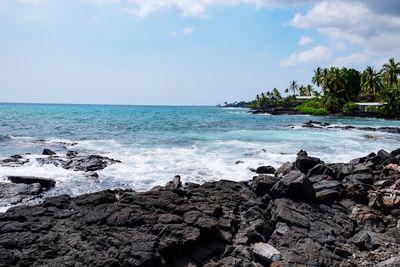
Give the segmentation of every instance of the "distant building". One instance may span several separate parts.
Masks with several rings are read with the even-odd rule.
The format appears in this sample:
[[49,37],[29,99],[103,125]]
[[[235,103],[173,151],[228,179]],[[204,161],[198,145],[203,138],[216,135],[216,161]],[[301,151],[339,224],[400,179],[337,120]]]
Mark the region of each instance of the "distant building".
[[388,104],[385,102],[357,102],[359,103],[355,103],[359,108],[361,111],[366,112],[368,111],[368,107],[378,107]]
[[296,100],[307,100],[312,99],[317,97],[315,96],[295,96],[296,98]]

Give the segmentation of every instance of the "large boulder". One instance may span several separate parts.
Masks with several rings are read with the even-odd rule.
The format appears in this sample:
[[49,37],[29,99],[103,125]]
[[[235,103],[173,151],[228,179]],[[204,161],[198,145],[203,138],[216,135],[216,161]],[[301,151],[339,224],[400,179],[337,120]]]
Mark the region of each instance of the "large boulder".
[[261,167],[256,167],[258,168],[254,171],[258,174],[274,174],[276,170],[271,166],[259,166]]
[[265,194],[269,194],[270,190],[274,184],[278,181],[279,181],[279,178],[269,175],[259,175],[254,177],[252,182],[251,183],[252,190],[259,196],[264,196]]
[[311,200],[315,199],[315,193],[312,184],[306,175],[305,175],[299,171],[291,171],[281,179],[273,185],[270,191],[270,195],[275,198],[288,197],[286,198]]
[[49,189],[55,186],[56,185],[56,181],[52,179],[38,177],[28,176],[8,176],[7,178],[13,183],[19,184],[23,183],[24,184],[33,184],[37,183],[41,185],[44,189]]
[[298,156],[295,162],[295,165],[298,170],[305,174],[308,174],[309,171],[317,165],[321,163],[322,163],[320,159],[313,157],[308,156],[306,152],[299,152]]
[[313,184],[313,187],[315,191],[316,199],[319,202],[330,202],[336,200],[338,200],[340,193],[340,182],[336,180],[323,180],[321,181]]

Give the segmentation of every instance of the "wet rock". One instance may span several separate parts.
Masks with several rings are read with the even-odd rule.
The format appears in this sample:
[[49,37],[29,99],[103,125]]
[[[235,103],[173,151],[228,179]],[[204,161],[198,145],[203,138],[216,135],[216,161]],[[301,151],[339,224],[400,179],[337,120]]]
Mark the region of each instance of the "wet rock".
[[261,166],[259,167],[254,171],[258,174],[274,174],[276,170],[271,166]]
[[18,155],[14,155],[7,158],[0,160],[0,166],[7,167],[19,167],[29,162],[29,159],[24,159],[22,156]]
[[51,150],[46,148],[46,149],[43,150],[42,155],[52,156],[57,154],[55,152]]
[[235,165],[243,164],[245,162],[243,161],[239,160],[235,162]]
[[182,187],[181,178],[179,175],[176,175],[173,180],[167,183],[165,187],[167,189],[175,189],[180,188]]
[[32,184],[37,183],[41,185],[44,189],[49,189],[55,186],[57,182],[51,179],[38,177],[28,176],[8,176],[7,178],[13,183],[19,184],[23,183],[24,184]]
[[76,151],[71,150],[67,152],[66,155],[68,157],[77,157],[79,153]]
[[312,184],[308,178],[302,173],[298,171],[291,171],[281,179],[277,182],[273,186],[270,191],[271,196],[275,198],[285,197],[289,198],[298,199],[313,200],[315,197],[315,193]]
[[98,155],[90,155],[88,156],[76,157],[72,158],[68,161],[62,164],[62,167],[65,169],[77,171],[92,172],[101,170],[107,167],[108,165],[116,163],[120,163],[120,161],[119,160],[115,160],[110,158]]
[[35,200],[41,196],[39,196],[43,190],[39,183],[31,184],[18,184],[4,183],[0,183],[0,207],[6,207],[11,205],[24,204],[30,204],[35,203]]

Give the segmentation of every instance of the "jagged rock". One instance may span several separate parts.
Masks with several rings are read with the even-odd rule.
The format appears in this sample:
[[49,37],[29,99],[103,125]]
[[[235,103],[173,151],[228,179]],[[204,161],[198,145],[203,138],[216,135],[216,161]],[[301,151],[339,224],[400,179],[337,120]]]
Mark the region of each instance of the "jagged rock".
[[380,189],[382,190],[372,191],[369,194],[369,206],[384,210],[386,211],[389,210],[395,209],[400,207],[400,190],[390,189]]
[[258,174],[274,174],[276,170],[271,166],[261,166],[259,167],[254,171]]
[[400,256],[396,256],[381,262],[376,265],[378,267],[396,267],[400,266]]
[[4,183],[0,183],[0,207],[6,207],[10,205],[23,204],[29,204],[30,201],[34,201],[43,190],[39,183],[31,184],[18,184]]
[[367,184],[365,184],[356,179],[349,179],[347,176],[341,183],[344,189],[347,198],[351,199],[359,203],[363,203],[363,204],[368,202],[368,191],[370,190],[371,186]]
[[365,184],[372,184],[373,180],[373,178],[372,174],[368,173],[357,173],[359,174],[355,174],[349,175],[346,177],[346,179],[351,180],[355,179]]
[[270,195],[275,198],[286,197],[290,198],[299,199],[313,200],[315,197],[315,193],[311,183],[309,179],[302,173],[298,171],[291,171],[280,180],[274,184],[270,191]]
[[296,168],[305,174],[308,174],[309,171],[317,165],[321,163],[321,160],[317,158],[308,156],[306,152],[304,153],[299,152],[295,164]]
[[326,165],[320,164],[316,165],[316,166],[309,170],[307,176],[310,177],[316,175],[327,175],[332,177],[336,177],[336,173],[335,173],[334,169],[333,169]]
[[46,149],[43,150],[42,155],[45,155],[52,156],[57,154],[55,152],[51,150],[46,148]]
[[349,240],[356,245],[361,249],[366,250],[372,250],[376,249],[381,246],[384,246],[389,243],[395,243],[395,240],[392,238],[383,234],[367,230],[362,230]]
[[24,159],[22,156],[18,155],[14,155],[7,158],[0,160],[0,166],[7,167],[19,167],[29,162],[29,159]]
[[55,186],[57,182],[51,179],[38,177],[28,176],[8,176],[7,178],[13,183],[19,184],[23,183],[24,184],[33,184],[37,183],[41,185],[41,187],[46,188],[44,189],[49,189]]
[[66,155],[68,157],[77,157],[79,153],[76,151],[71,150],[67,152]]
[[255,257],[259,258],[263,261],[271,263],[272,262],[280,261],[282,258],[282,256],[280,252],[272,246],[268,244],[264,243],[255,243],[253,249],[253,253],[255,256]]
[[276,170],[276,173],[277,177],[282,177],[287,174],[292,170],[294,169],[294,164],[291,162],[287,162],[285,163],[280,167]]
[[[307,171],[307,175],[289,164],[275,172],[277,176],[261,174],[248,181],[242,182],[222,181],[199,184],[187,183],[182,188],[180,179],[176,178],[165,186],[146,192],[134,192],[130,190],[110,190],[74,197],[64,195],[46,199],[41,205],[14,207],[0,214],[0,266],[223,266],[336,266],[347,267],[395,264],[400,250],[400,182],[396,163],[387,164],[388,153],[378,152],[345,164],[341,163],[326,164],[320,162]],[[10,204],[34,204],[46,193],[39,183],[27,184],[0,183],[0,208]],[[85,170],[114,163],[112,159],[96,156],[89,160],[87,156],[76,155],[71,157],[55,156],[40,158],[44,163]],[[279,251],[281,257],[279,262],[272,262],[263,249],[270,246]],[[301,151],[298,157],[308,157],[307,152]]]
[[259,175],[254,177],[252,183],[251,182],[252,189],[257,195],[262,196],[269,193],[273,185],[280,179],[270,175]]
[[180,188],[182,187],[181,178],[179,175],[176,175],[173,180],[168,182],[165,187],[167,189],[175,189]]

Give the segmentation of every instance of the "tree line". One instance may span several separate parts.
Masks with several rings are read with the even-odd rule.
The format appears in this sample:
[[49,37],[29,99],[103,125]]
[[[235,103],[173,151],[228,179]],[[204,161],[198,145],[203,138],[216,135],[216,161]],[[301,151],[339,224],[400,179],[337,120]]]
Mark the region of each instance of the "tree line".
[[[265,110],[273,108],[296,108],[300,111],[304,111],[312,114],[314,110],[317,114],[350,113],[354,112],[358,107],[353,102],[385,102],[386,104],[379,108],[373,107],[370,111],[382,116],[395,117],[400,115],[400,63],[391,57],[388,62],[384,63],[381,69],[377,70],[370,66],[366,67],[362,72],[352,68],[338,68],[336,67],[324,68],[319,67],[315,69],[311,80],[312,84],[306,85],[299,85],[297,81],[291,81],[289,85],[285,90],[286,96],[282,96],[280,92],[276,88],[256,96],[255,100],[251,102],[250,107],[254,109]],[[300,104],[295,96],[311,96],[315,98],[306,101]],[[315,89],[314,84],[319,90]]]

